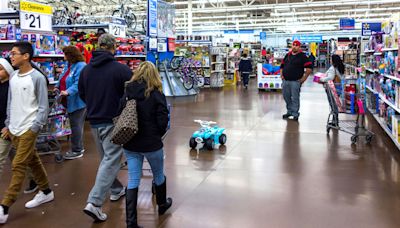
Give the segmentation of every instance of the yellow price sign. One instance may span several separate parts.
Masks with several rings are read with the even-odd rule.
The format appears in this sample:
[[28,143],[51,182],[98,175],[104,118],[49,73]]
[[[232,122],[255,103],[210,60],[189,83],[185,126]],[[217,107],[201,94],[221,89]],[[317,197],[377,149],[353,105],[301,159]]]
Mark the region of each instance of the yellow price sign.
[[21,11],[37,13],[41,14],[45,14],[52,15],[52,7],[48,5],[41,4],[33,2],[25,1],[21,1],[20,4],[20,9]]

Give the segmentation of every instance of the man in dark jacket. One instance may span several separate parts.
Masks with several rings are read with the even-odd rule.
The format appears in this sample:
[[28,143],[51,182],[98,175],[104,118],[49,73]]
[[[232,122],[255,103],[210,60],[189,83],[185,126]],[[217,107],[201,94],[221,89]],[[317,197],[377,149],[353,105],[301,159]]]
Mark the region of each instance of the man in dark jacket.
[[98,41],[99,49],[93,52],[93,57],[88,65],[82,71],[79,80],[78,88],[80,97],[87,104],[87,118],[90,123],[93,136],[101,157],[101,161],[98,170],[95,183],[89,195],[84,212],[90,216],[97,222],[106,221],[107,215],[103,213],[101,208],[105,200],[107,194],[111,187],[111,193],[110,200],[115,201],[119,200],[121,196],[125,195],[125,189],[116,177],[120,168],[120,161],[123,150],[121,146],[111,143],[111,134],[113,127],[113,118],[119,115],[119,110],[120,101],[124,93],[124,86],[126,81],[130,80],[132,73],[128,66],[118,63],[114,57],[116,40],[111,34],[104,34],[100,36]]
[[244,53],[239,63],[239,71],[241,75],[241,78],[245,87],[246,90],[248,88],[249,76],[253,69],[252,66],[251,59],[247,57],[247,55],[248,54]]
[[312,71],[312,63],[307,56],[301,49],[301,44],[299,41],[295,40],[292,45],[292,51],[287,54],[284,58],[281,64],[281,77],[283,81],[283,90],[282,92],[286,103],[287,113],[283,115],[283,119],[289,119],[297,121],[299,116],[300,102],[300,91],[301,85],[305,82]]

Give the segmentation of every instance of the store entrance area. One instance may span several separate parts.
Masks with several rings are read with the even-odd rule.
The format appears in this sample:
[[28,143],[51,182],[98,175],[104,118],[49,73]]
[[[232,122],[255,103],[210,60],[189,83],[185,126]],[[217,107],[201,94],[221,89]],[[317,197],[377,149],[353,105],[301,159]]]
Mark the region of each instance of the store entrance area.
[[[193,228],[202,227],[340,227],[400,227],[400,200],[398,191],[400,184],[399,156],[396,147],[374,120],[368,115],[367,127],[377,134],[369,146],[362,138],[353,146],[347,133],[331,131],[330,135],[325,134],[329,107],[326,95],[321,85],[309,81],[302,87],[300,116],[299,121],[282,120],[285,108],[281,92],[258,92],[255,78],[250,80],[249,90],[234,86],[217,89],[204,89],[197,97],[171,99],[171,129],[164,141],[165,159],[165,169],[168,179],[168,195],[174,198],[174,204],[164,216],[158,217],[151,189],[152,173],[143,169],[143,177],[139,190],[138,216],[140,225],[147,227]],[[52,155],[42,157],[55,197],[54,202],[32,209],[25,209],[24,204],[34,196],[21,193],[18,201],[10,210],[9,222],[2,227],[125,227],[125,199],[115,202],[106,202],[103,208],[108,217],[107,222],[96,224],[82,212],[89,192],[95,179],[99,158],[87,124],[85,128],[85,155],[81,158],[56,164]],[[192,133],[200,127],[193,119],[211,120],[226,128],[227,144],[211,151],[204,149],[190,150],[189,139]],[[0,191],[4,192],[11,176],[6,171],[1,178]],[[118,177],[126,184],[128,171],[123,167]],[[8,162],[4,170],[11,169]]]

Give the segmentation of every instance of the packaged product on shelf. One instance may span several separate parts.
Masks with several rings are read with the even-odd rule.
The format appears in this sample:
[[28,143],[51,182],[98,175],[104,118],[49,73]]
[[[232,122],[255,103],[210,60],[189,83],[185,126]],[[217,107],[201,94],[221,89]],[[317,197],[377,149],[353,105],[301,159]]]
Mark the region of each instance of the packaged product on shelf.
[[16,34],[15,38],[17,41],[21,40],[22,36],[22,34],[21,36],[22,32],[20,28],[16,28],[15,32],[16,30]]
[[55,54],[55,36],[51,35],[40,35],[40,39],[39,42],[40,46],[38,48],[40,53],[38,54]]
[[55,73],[54,80],[57,81],[58,81],[60,77],[63,70],[67,63],[65,60],[59,60],[55,62],[54,63],[54,67]]
[[394,138],[395,138],[397,142],[400,142],[400,115],[392,115],[392,134]]
[[7,25],[1,25],[0,30],[0,40],[6,40],[7,38]]
[[393,128],[392,117],[393,116],[395,115],[395,111],[390,107],[389,108],[388,106],[387,111],[385,118],[385,122],[387,123],[388,128],[392,131]]
[[398,74],[395,60],[398,58],[397,53],[398,53],[397,51],[393,52],[394,51],[387,51],[389,52],[385,52],[385,57],[384,61],[385,65],[385,74],[387,74],[393,76],[397,76],[397,74]]
[[62,49],[65,47],[70,45],[71,44],[70,39],[68,36],[57,36],[56,54],[63,54]]
[[14,25],[10,23],[7,26],[7,40],[15,40],[16,38],[16,33],[15,35],[16,29],[15,25]]
[[49,82],[53,82],[55,81],[54,76],[54,66],[53,62],[49,62],[45,61],[43,62],[38,62],[38,64],[40,68],[46,75],[49,81]]

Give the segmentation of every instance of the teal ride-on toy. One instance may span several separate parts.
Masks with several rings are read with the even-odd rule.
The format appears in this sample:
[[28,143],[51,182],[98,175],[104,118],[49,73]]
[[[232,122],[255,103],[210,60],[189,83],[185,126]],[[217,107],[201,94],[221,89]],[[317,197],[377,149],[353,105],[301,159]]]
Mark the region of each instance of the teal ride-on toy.
[[225,128],[220,128],[217,124],[216,126],[217,123],[212,121],[194,120],[194,122],[198,123],[202,126],[201,127],[198,131],[195,131],[190,139],[189,144],[192,149],[196,148],[198,144],[202,143],[208,151],[209,150],[213,150],[214,146],[219,144],[222,145],[226,144],[227,138],[226,134],[224,134]]

